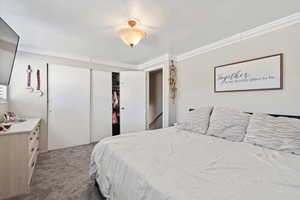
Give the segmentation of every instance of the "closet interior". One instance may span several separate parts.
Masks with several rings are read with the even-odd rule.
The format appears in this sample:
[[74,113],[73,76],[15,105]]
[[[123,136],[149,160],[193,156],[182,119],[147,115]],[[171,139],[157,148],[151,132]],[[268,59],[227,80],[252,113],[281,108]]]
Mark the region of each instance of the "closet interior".
[[113,136],[121,134],[120,133],[120,73],[114,72],[112,74],[112,134]]

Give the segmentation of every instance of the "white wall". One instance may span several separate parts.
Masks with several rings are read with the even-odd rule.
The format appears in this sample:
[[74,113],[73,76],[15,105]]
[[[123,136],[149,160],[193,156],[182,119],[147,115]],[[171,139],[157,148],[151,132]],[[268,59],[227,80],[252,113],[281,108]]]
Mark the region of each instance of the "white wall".
[[[47,84],[46,75],[46,63],[61,65],[77,67],[91,68],[100,70],[105,71],[117,71],[124,70],[121,68],[116,68],[108,66],[102,65],[93,64],[85,62],[54,57],[44,56],[28,53],[18,51],[12,75],[9,91],[9,110],[13,111],[22,116],[27,117],[35,117],[42,118],[41,131],[41,151],[47,151],[48,144],[47,125],[47,91],[46,82]],[[27,65],[31,65],[34,73],[36,73],[36,69],[40,69],[41,77],[41,89],[45,94],[44,96],[40,97],[32,93],[26,92],[26,73]],[[34,88],[36,83],[35,74],[32,81]]]
[[0,102],[0,114],[4,112],[7,112],[8,110],[8,105],[9,104]]
[[[251,112],[262,112],[278,114],[300,115],[300,50],[300,23],[265,35],[253,38],[222,48],[200,55],[188,59],[177,63],[178,75],[178,93],[176,106],[177,112],[177,120],[179,121],[184,117],[184,113],[191,107],[195,107],[203,105],[211,105],[228,106]],[[283,52],[284,56],[284,90],[268,91],[239,92],[229,93],[214,93],[214,66],[221,65],[247,59],[271,55]]]

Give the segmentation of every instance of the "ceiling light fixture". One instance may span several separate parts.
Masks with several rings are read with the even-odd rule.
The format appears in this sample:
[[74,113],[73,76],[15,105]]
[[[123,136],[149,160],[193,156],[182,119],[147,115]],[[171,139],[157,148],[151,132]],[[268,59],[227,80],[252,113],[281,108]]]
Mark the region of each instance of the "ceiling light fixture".
[[119,33],[120,38],[124,41],[123,42],[131,47],[133,47],[138,44],[141,40],[141,39],[145,37],[146,33],[142,30],[134,27],[139,24],[137,20],[133,19],[132,19],[128,21],[129,28],[125,28],[120,30]]

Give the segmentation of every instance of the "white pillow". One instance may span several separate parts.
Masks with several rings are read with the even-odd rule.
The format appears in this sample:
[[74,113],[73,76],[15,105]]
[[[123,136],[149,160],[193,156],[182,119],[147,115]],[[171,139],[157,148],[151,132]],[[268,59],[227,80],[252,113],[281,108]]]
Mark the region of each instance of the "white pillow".
[[206,134],[208,128],[211,111],[212,111],[212,107],[201,107],[187,113],[185,120],[178,125],[177,128],[181,130],[185,130],[202,134]]
[[231,141],[235,142],[239,142],[242,141],[246,133],[246,131],[249,121],[250,115],[241,111],[236,110],[234,109],[222,107],[215,107],[212,113],[210,121],[210,126],[209,126],[207,135],[215,136],[218,137]]
[[273,117],[269,115],[265,114],[257,113],[252,116],[250,120],[249,127],[248,127],[246,136],[244,141],[249,143],[276,150],[287,152],[291,153],[300,154],[300,120],[296,119],[289,118],[283,117]]

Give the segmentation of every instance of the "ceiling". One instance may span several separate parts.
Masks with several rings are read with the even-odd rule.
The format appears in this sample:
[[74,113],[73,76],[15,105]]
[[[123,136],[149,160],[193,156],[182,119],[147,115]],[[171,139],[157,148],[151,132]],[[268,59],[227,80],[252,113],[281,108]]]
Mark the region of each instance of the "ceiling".
[[[130,65],[138,65],[160,56],[167,54],[175,56],[250,29],[284,17],[300,11],[300,1],[296,0],[203,0],[78,0],[52,0],[48,1],[34,0],[0,0],[0,16],[10,24],[21,37],[20,44],[21,48],[51,53],[57,55],[66,55],[70,57],[87,58],[97,61],[111,61]],[[148,32],[147,37],[134,48],[127,47],[118,37],[117,30],[130,17],[138,18],[142,23],[152,27]]]

